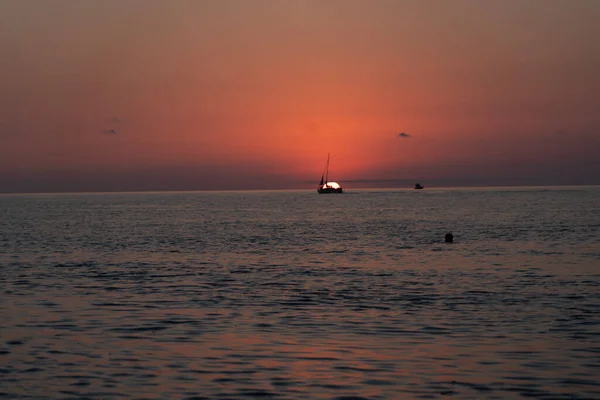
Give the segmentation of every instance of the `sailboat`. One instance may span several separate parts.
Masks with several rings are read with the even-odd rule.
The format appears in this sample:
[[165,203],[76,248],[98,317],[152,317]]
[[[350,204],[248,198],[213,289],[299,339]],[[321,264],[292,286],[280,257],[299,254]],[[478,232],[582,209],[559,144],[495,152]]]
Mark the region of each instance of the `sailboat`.
[[326,166],[321,178],[319,185],[317,190],[319,194],[336,193],[343,193],[343,188],[336,182],[332,182],[328,181],[328,174],[330,155],[328,152],[328,156]]

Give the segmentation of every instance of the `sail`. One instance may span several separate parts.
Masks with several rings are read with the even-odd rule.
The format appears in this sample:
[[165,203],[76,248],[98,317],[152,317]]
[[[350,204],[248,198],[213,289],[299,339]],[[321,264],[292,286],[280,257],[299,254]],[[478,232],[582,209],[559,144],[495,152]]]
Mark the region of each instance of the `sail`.
[[328,183],[328,176],[329,158],[329,153],[328,155],[328,159],[320,181],[319,188],[321,188]]

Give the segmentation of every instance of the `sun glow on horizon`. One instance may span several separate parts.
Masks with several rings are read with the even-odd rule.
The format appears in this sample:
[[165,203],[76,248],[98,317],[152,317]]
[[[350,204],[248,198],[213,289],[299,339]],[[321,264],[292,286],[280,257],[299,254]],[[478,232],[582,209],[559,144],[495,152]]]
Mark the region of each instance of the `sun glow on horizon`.
[[336,182],[328,182],[321,187],[323,188],[328,188],[339,189],[341,186]]

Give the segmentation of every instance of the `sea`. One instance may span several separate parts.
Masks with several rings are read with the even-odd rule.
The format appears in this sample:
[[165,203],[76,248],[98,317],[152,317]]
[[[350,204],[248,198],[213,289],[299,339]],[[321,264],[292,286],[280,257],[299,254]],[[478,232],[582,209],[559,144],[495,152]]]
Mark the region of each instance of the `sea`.
[[[600,187],[428,188],[421,190],[349,190],[343,194],[317,195],[316,190],[67,194],[13,194],[0,197],[0,399],[322,399],[345,400],[374,399],[600,399]],[[454,243],[444,243],[445,233],[453,233]]]

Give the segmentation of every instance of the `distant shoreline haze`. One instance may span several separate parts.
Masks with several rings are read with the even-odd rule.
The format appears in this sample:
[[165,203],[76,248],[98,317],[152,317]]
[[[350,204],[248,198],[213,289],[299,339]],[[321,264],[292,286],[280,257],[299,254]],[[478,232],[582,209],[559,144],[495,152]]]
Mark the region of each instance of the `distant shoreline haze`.
[[[226,190],[277,190],[316,189],[322,172],[321,165],[313,166],[310,171],[288,169],[275,166],[233,166],[228,167],[200,168],[192,166],[153,168],[133,168],[93,170],[55,169],[44,172],[26,171],[18,173],[0,172],[0,193],[106,192]],[[441,187],[535,186],[600,185],[600,164],[583,161],[567,165],[558,163],[548,168],[532,165],[505,167],[488,166],[484,168],[469,166],[443,166],[391,169],[372,168],[365,171],[342,170],[335,164],[331,167],[329,179],[340,183],[347,190],[366,188],[413,188],[417,182],[426,188]]]

